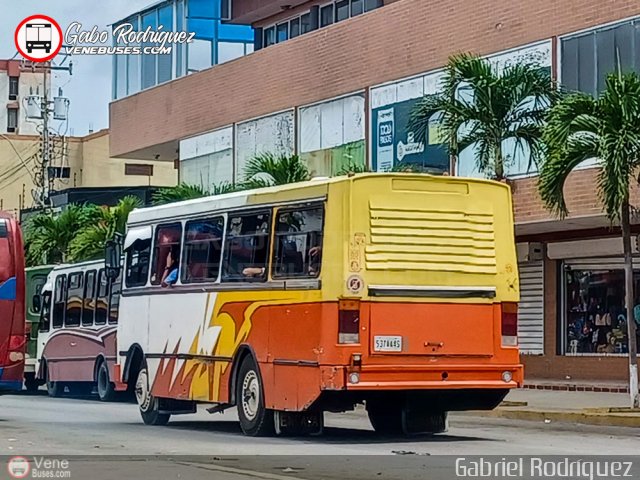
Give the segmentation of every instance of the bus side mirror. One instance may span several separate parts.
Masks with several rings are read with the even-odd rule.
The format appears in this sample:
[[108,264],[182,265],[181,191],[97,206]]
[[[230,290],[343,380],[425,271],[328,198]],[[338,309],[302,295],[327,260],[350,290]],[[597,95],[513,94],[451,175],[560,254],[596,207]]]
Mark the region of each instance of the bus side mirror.
[[32,311],[35,313],[39,313],[41,309],[41,297],[39,294],[35,294],[32,299]]
[[122,256],[120,243],[112,240],[105,243],[105,272],[108,278],[115,280],[120,273],[121,267],[121,256]]

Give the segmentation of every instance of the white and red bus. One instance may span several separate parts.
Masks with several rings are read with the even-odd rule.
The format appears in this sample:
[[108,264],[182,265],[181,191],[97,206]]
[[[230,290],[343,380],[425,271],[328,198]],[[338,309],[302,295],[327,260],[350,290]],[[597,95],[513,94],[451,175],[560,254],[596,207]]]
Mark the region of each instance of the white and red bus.
[[21,232],[17,220],[5,212],[0,212],[0,391],[18,391],[22,390],[26,340],[25,331],[25,275],[24,252]]
[[49,395],[55,397],[68,393],[79,395],[90,394],[95,386],[100,400],[107,401],[114,399],[117,390],[123,390],[127,387],[115,382],[114,365],[116,358],[116,336],[120,282],[108,279],[105,273],[104,261],[91,261],[77,264],[56,266],[49,274],[42,291],[43,303],[38,338],[36,374],[40,383],[46,383]]

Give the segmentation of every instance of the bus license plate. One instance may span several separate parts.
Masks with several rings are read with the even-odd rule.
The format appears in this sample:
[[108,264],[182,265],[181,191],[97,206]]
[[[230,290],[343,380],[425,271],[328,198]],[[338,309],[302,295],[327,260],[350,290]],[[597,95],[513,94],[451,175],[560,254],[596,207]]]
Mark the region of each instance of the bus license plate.
[[374,336],[374,351],[383,352],[402,352],[402,336]]

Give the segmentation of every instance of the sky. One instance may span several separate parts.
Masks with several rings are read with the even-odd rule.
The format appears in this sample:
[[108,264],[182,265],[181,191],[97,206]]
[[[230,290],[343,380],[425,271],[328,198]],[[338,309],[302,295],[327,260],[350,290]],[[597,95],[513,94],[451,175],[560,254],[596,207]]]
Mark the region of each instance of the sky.
[[[109,30],[108,24],[124,18],[150,4],[155,0],[105,0],[101,2],[83,0],[49,0],[45,2],[41,0],[0,0],[0,59],[12,58],[16,53],[14,42],[14,32],[19,23],[29,15],[42,14],[52,17],[59,23],[64,33],[69,25],[76,21],[83,25],[83,30],[89,30],[95,25],[100,30]],[[112,93],[111,83],[112,57],[107,55],[98,56],[78,55],[73,57],[73,73],[70,77],[67,72],[56,72],[54,76],[54,87],[63,87],[64,96],[70,98],[69,127],[76,136],[86,135],[92,125],[94,131],[108,127],[108,107]]]

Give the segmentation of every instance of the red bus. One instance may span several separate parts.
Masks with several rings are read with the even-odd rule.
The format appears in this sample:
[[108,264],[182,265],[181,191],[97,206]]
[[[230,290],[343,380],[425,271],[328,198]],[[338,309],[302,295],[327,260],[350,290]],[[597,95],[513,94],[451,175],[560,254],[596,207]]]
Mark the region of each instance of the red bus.
[[18,222],[11,215],[0,211],[0,392],[13,391],[18,391],[22,390],[25,356],[25,267],[22,237]]

